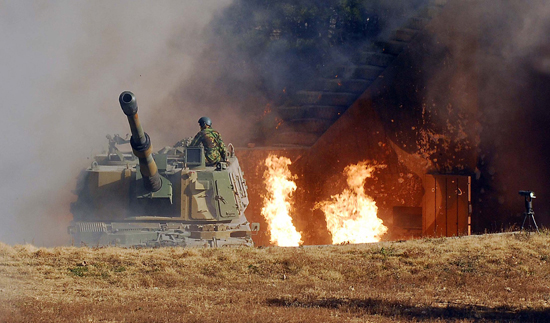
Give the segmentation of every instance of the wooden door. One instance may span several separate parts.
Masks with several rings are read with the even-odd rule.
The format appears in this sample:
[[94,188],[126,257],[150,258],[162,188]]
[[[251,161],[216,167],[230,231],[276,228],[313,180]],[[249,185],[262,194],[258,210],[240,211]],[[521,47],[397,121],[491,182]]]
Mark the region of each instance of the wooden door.
[[469,217],[471,212],[470,207],[470,176],[452,175],[426,174],[424,178],[424,186],[425,192],[423,202],[423,236],[455,236],[466,235],[470,232],[469,228],[470,224]]

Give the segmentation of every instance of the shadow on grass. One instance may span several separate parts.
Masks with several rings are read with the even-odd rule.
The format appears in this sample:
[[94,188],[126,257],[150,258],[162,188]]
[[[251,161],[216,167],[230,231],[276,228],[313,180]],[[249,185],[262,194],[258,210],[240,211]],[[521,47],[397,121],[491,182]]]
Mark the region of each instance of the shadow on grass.
[[378,315],[408,318],[420,320],[425,320],[438,318],[443,319],[467,319],[497,321],[540,322],[550,322],[550,308],[546,309],[521,309],[505,306],[493,308],[482,306],[472,306],[456,304],[450,304],[438,306],[417,305],[407,304],[399,302],[374,299],[339,299],[335,298],[307,301],[303,301],[296,299],[272,298],[267,300],[268,305],[286,307],[319,308],[323,308],[336,309],[346,311],[355,311],[373,315]]

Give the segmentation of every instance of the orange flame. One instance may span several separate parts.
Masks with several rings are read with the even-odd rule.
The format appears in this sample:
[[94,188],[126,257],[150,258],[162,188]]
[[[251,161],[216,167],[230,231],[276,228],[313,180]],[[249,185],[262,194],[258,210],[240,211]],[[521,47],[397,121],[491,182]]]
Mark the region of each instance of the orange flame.
[[272,109],[271,108],[271,104],[269,103],[267,104],[266,105],[263,112],[263,116],[265,116],[271,113]]
[[275,118],[275,120],[277,123],[277,124],[275,128],[275,129],[279,129],[280,127],[284,122],[284,120],[279,118]]
[[264,173],[264,181],[268,192],[264,199],[264,206],[261,211],[268,224],[268,229],[271,234],[271,243],[280,246],[298,246],[301,242],[301,234],[297,232],[292,222],[292,218],[289,216],[291,209],[290,198],[292,194],[296,189],[296,185],[293,181],[294,177],[288,168],[291,163],[290,159],[273,155],[269,155],[264,162],[268,169]]
[[331,196],[331,200],[320,202],[315,205],[315,209],[320,209],[324,212],[328,229],[332,236],[332,240],[333,244],[347,243],[363,243],[380,241],[380,237],[387,231],[387,227],[383,225],[381,220],[377,217],[377,207],[375,201],[369,196],[365,194],[364,189],[365,179],[371,177],[376,168],[380,168],[385,166],[369,166],[367,160],[354,165],[350,165],[345,168],[344,172],[347,176],[347,183],[350,189],[345,189],[341,194],[337,195]]

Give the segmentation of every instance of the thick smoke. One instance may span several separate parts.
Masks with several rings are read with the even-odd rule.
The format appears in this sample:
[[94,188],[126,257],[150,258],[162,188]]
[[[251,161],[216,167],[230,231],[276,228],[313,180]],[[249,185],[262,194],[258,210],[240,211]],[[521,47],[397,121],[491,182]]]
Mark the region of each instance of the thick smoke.
[[[295,92],[306,89],[317,80],[326,68],[335,64],[350,64],[351,54],[355,48],[372,46],[376,41],[387,39],[396,26],[402,25],[428,1],[426,0],[402,1],[362,1],[358,0],[342,2],[305,0],[273,2],[268,0],[235,0],[210,24],[205,35],[207,45],[200,58],[193,66],[193,71],[183,83],[180,91],[174,93],[169,104],[180,106],[180,115],[186,115],[193,106],[201,106],[205,113],[212,116],[217,129],[234,140],[238,146],[253,142],[262,145],[266,135],[263,131],[269,132],[278,123],[272,119],[278,118],[275,107],[291,103]],[[159,114],[156,119],[166,125],[165,131],[168,135],[181,126],[167,114]]]
[[[79,171],[90,164],[89,156],[106,146],[105,134],[127,134],[128,127],[117,101],[120,91],[131,90],[136,94],[140,108],[140,118],[157,149],[197,132],[196,119],[207,114],[229,142],[248,143],[267,105],[284,103],[286,87],[304,85],[318,65],[311,65],[311,55],[321,55],[316,50],[287,53],[289,39],[275,29],[257,23],[270,20],[269,1],[250,2],[223,0],[197,1],[112,1],[41,3],[13,1],[0,3],[0,63],[2,110],[0,125],[2,147],[0,241],[11,243],[32,242],[49,245],[69,242],[66,227],[71,218],[69,207]],[[549,200],[548,141],[545,131],[550,119],[546,104],[549,100],[550,47],[546,40],[549,27],[550,5],[544,0],[450,1],[447,6],[454,6],[432,31],[433,43],[427,52],[430,56],[414,62],[428,77],[417,84],[422,101],[441,111],[448,111],[448,102],[452,101],[455,115],[465,111],[476,120],[465,132],[478,145],[478,184],[474,191],[480,211],[500,216],[499,221],[487,220],[481,227],[503,223],[505,215],[521,213],[521,201],[516,194],[518,189],[534,189],[539,197],[535,202],[537,216],[548,219]],[[380,6],[372,10],[389,17],[369,41],[384,38],[424,1],[372,1]],[[332,60],[345,62],[348,58],[343,51],[325,52]],[[450,122],[440,114],[430,116],[442,129]],[[454,69],[442,68],[440,74],[432,65],[439,60],[453,65]],[[297,32],[318,32],[309,26]],[[240,31],[249,33],[249,38],[241,37]],[[306,24],[296,24],[295,28],[304,28]]]
[[[548,32],[550,28],[550,4],[546,1],[526,1],[500,0],[496,1],[470,1],[466,3],[450,1],[444,14],[430,31],[432,39],[431,57],[423,57],[423,67],[429,77],[426,81],[425,101],[432,111],[431,118],[448,129],[460,127],[476,146],[478,160],[473,189],[474,224],[478,230],[499,230],[521,221],[523,217],[518,216],[523,210],[523,198],[518,195],[519,190],[530,189],[536,192],[539,199],[535,201],[535,210],[540,223],[548,225],[550,205],[547,201],[550,194],[547,183],[550,179],[548,169],[549,155],[546,148],[550,143],[546,131],[550,116],[546,105],[550,98],[548,87],[550,83]],[[439,71],[432,71],[437,66]]]
[[[432,161],[436,172],[471,174],[474,178],[473,195],[475,230],[497,229],[518,221],[517,214],[522,212],[522,201],[516,192],[521,189],[533,189],[539,194],[538,215],[543,223],[548,217],[548,178],[545,128],[550,119],[545,104],[548,100],[547,88],[549,67],[547,36],[549,28],[549,5],[547,1],[467,1],[449,0],[443,12],[409,50],[410,57],[401,61],[400,71],[391,91],[395,96],[378,103],[387,128],[391,128],[400,142],[414,136],[412,144],[406,143],[408,152],[419,144],[422,155]],[[282,15],[263,1],[237,1],[211,26],[209,46],[181,93],[174,96],[174,101],[185,99],[208,107],[212,111],[236,111],[240,112],[229,116],[256,124],[264,106],[273,101],[272,107],[286,103],[282,90],[304,89],[324,64],[347,64],[346,44],[330,44],[328,51],[321,43],[333,41],[321,35],[326,26],[306,24],[302,21],[281,26],[275,23]],[[376,18],[383,22],[372,34],[364,33],[366,43],[383,39],[415,12],[423,2],[391,1],[363,1],[375,5],[372,12],[366,11],[364,18]],[[321,22],[313,16],[306,15],[311,8],[322,8],[325,2],[310,3],[306,1],[287,6],[289,10],[304,7],[306,21]],[[293,48],[288,44],[309,39],[305,35],[312,31],[320,36],[312,41],[312,45]],[[398,117],[390,114],[401,108],[410,120],[392,123]],[[419,129],[428,129],[423,138],[411,134]],[[205,97],[200,89],[205,88],[215,95]],[[347,45],[366,45],[352,41]],[[189,95],[190,89],[199,95]],[[408,74],[407,80],[398,79]]]
[[199,109],[188,110],[191,116],[176,115],[171,118],[193,119],[192,128],[183,128],[171,138],[157,138],[162,126],[153,123],[153,113],[172,113],[171,107],[164,105],[189,71],[193,61],[203,48],[202,30],[211,20],[215,12],[229,4],[229,0],[204,1],[123,1],[24,2],[16,1],[0,3],[0,63],[2,110],[0,125],[2,142],[2,164],[0,188],[1,214],[0,241],[10,243],[33,242],[38,245],[50,245],[70,242],[65,230],[71,218],[69,207],[79,171],[90,164],[92,152],[99,152],[107,143],[104,135],[116,133],[123,135],[130,131],[118,104],[118,95],[124,90],[132,90],[137,96],[143,125],[153,138],[155,147],[173,143],[163,141],[193,135],[196,130],[196,120],[202,114]]

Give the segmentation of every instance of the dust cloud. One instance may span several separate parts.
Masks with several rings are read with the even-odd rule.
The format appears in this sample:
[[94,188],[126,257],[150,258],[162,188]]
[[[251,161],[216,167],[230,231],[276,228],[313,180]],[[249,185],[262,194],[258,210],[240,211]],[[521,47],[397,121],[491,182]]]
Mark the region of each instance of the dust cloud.
[[[229,0],[194,1],[90,1],[38,2],[4,1],[0,2],[0,72],[1,78],[0,95],[2,99],[0,125],[0,135],[2,139],[2,160],[0,190],[0,241],[7,243],[32,243],[45,246],[70,243],[66,228],[71,218],[69,208],[79,171],[89,165],[91,156],[107,146],[105,135],[117,133],[123,135],[130,131],[118,104],[118,95],[125,90],[131,90],[136,94],[140,108],[140,117],[146,130],[154,138],[163,126],[153,123],[153,113],[165,113],[169,111],[165,105],[189,72],[194,58],[201,53],[203,46],[202,31],[217,12],[229,4]],[[197,131],[196,121],[201,115],[197,106],[192,115],[192,129],[183,128],[171,138],[152,139],[157,148],[174,142],[162,142],[192,135]]]

